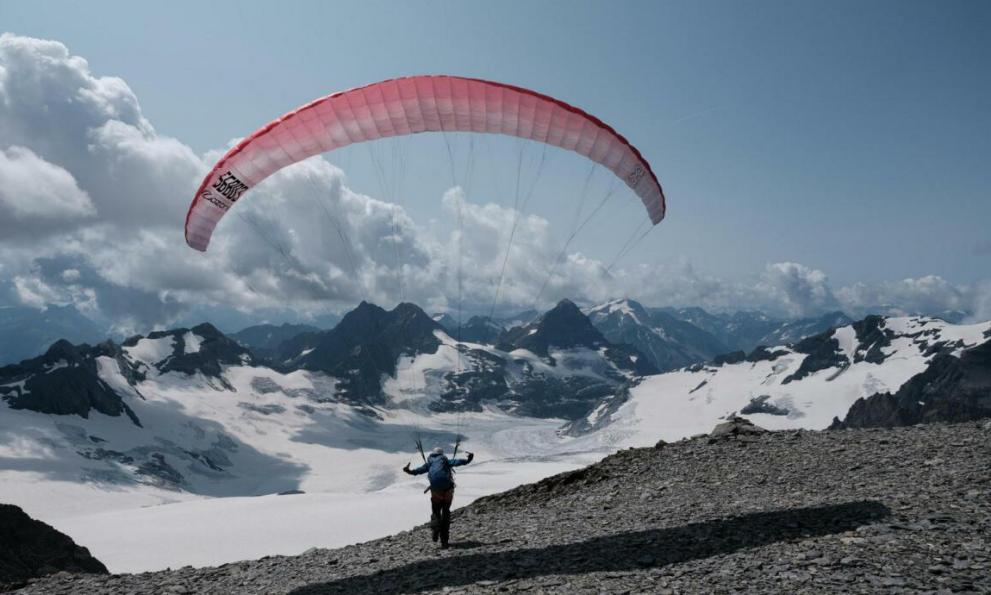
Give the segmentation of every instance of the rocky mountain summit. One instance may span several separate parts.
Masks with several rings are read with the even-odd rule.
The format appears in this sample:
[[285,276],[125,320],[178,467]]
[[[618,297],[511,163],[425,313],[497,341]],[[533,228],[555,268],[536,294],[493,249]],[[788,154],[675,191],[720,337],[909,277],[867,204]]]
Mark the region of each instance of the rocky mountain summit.
[[552,347],[563,349],[582,348],[601,352],[618,368],[640,375],[657,373],[657,368],[634,347],[623,343],[615,343],[607,340],[586,315],[570,300],[565,299],[532,323],[510,329],[500,336],[497,345],[498,349],[509,352],[519,349],[524,349],[553,361],[549,351]]
[[991,460],[991,422],[842,431],[723,431],[715,440],[708,436],[618,452],[589,467],[555,476],[474,502],[454,514],[452,549],[440,552],[430,540],[427,525],[379,540],[334,550],[312,549],[298,556],[278,556],[214,567],[114,576],[53,575],[25,587],[20,593],[284,593],[305,594],[344,593],[735,593],[979,593],[991,591],[991,482],[986,461]]
[[25,409],[52,415],[77,415],[87,419],[92,411],[115,417],[125,414],[139,427],[140,421],[118,391],[99,378],[99,366],[116,365],[133,385],[144,378],[118,345],[108,341],[92,347],[85,344],[76,346],[65,340],[58,340],[43,355],[0,368],[0,396],[12,409]]
[[[177,372],[189,375],[200,374],[222,384],[226,382],[222,375],[224,366],[252,364],[251,353],[208,323],[191,328],[152,332],[147,336],[130,337],[119,345],[109,340],[94,346],[84,344],[76,346],[65,340],[56,341],[43,355],[0,368],[0,396],[12,409],[24,409],[55,415],[77,415],[86,419],[92,411],[115,417],[124,414],[140,428],[141,422],[126,397],[140,397],[139,384],[150,376]],[[110,370],[120,382],[108,382],[107,377]]]
[[305,334],[282,345],[276,364],[282,371],[303,370],[322,372],[336,378],[337,391],[342,400],[353,403],[380,403],[384,400],[381,391],[383,375],[395,376],[398,358],[404,354],[435,354],[441,343],[434,333],[444,329],[414,304],[404,303],[389,311],[367,302],[363,302],[350,312],[331,330]]

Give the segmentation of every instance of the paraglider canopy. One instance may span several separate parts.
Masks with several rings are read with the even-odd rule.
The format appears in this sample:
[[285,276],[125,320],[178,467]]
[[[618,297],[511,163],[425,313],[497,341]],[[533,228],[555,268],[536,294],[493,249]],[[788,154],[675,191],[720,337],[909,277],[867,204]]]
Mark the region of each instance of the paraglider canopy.
[[393,79],[329,95],[309,103],[269,123],[242,140],[216,163],[196,192],[186,217],[185,236],[189,247],[205,252],[217,223],[248,190],[282,168],[312,156],[360,142],[423,132],[471,132],[501,134],[535,141],[573,151],[612,171],[641,199],[651,222],[656,225],[664,218],[666,208],[663,190],[650,166],[637,149],[609,125],[578,108],[536,91],[496,82],[452,76],[432,75]]

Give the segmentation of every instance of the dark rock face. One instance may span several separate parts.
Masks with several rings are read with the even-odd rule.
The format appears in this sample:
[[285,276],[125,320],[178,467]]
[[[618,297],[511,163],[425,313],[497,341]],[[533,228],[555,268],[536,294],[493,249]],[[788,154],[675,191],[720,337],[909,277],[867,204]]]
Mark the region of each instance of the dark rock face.
[[430,404],[430,409],[437,412],[468,411],[482,411],[482,402],[502,402],[507,405],[511,398],[511,390],[505,374],[506,360],[498,356],[482,350],[468,350],[462,347],[463,357],[472,364],[446,375],[446,389],[439,400]]
[[772,352],[766,346],[758,346],[746,356],[746,361],[753,363],[761,361],[772,361],[783,355],[787,354],[788,352],[784,350],[776,350]]
[[886,358],[882,349],[891,345],[891,339],[895,334],[884,328],[884,317],[872,315],[852,324],[858,341],[858,347],[854,357],[854,363],[862,361],[877,364],[883,363]]
[[192,327],[189,331],[201,339],[198,348],[191,353],[187,353],[186,337],[187,333],[186,328],[160,333],[151,333],[148,338],[153,339],[168,335],[175,336],[176,345],[174,355],[158,366],[160,373],[179,372],[189,375],[200,373],[215,378],[220,378],[224,366],[235,365],[250,365],[253,361],[250,352],[238,343],[225,335],[208,322]]
[[561,378],[535,376],[514,389],[516,406],[511,408],[510,412],[525,416],[546,418],[555,417],[566,419],[576,419],[587,413],[591,405],[615,393],[616,387],[596,379],[577,375]]
[[[395,376],[397,359],[404,354],[435,353],[440,344],[433,332],[444,329],[415,305],[403,302],[390,312],[363,301],[359,306],[347,314],[334,329],[305,336],[310,347],[296,353],[280,353],[280,367],[286,370],[303,369],[323,372],[338,379],[338,391],[343,401],[354,403],[377,403],[382,401],[381,382],[383,374]],[[283,347],[296,349],[298,344],[291,342]]]
[[745,415],[762,413],[771,415],[786,416],[790,413],[788,410],[769,402],[770,395],[762,395],[752,399],[749,403],[740,410],[740,413]]
[[18,507],[7,504],[0,504],[0,591],[25,585],[31,579],[62,571],[81,573],[108,574],[106,567],[98,560],[91,556],[87,548],[76,545],[72,539],[44,523],[31,518]]
[[[135,346],[143,337],[131,337],[119,346],[110,341],[93,346],[72,344],[65,340],[55,342],[44,355],[13,365],[0,368],[0,386],[0,397],[13,409],[25,409],[54,415],[78,415],[87,419],[91,410],[110,416],[127,415],[136,426],[142,423],[121,395],[100,377],[101,358],[105,365],[114,365],[130,386],[134,395],[140,396],[137,386],[150,372],[195,374],[199,373],[222,381],[223,366],[252,363],[251,353],[209,324],[202,324],[190,329],[152,332],[147,339],[173,338],[173,351],[160,362],[135,362],[126,355],[126,348]],[[186,345],[187,341],[196,341],[196,345]]]
[[[618,394],[626,394],[623,388],[637,376],[656,373],[656,369],[644,355],[629,345],[613,344],[604,338],[574,304],[566,299],[534,323],[504,332],[500,338],[496,353],[462,346],[458,370],[444,374],[445,389],[440,398],[429,405],[435,411],[482,410],[482,404],[488,402],[507,412],[536,417],[559,417],[583,422],[585,416],[602,401],[613,401]],[[516,349],[526,349],[557,370],[549,371],[533,364],[527,357],[514,358],[510,353]],[[586,373],[569,374],[572,369],[584,369]],[[478,321],[490,326],[486,318]],[[552,348],[560,350],[551,356]]]
[[630,389],[639,384],[640,379],[635,379],[622,384],[596,403],[589,411],[589,413],[564,425],[559,431],[562,435],[575,436],[581,436],[605,427],[611,423],[611,416],[618,411],[620,407],[630,399]]
[[712,359],[713,365],[718,366],[729,364],[734,364],[742,362],[746,360],[746,354],[742,351],[735,351],[728,353],[719,355]]
[[855,402],[843,421],[834,420],[831,429],[902,426],[942,421],[947,422],[958,422],[991,417],[991,340],[963,352],[959,358],[942,353],[935,356],[926,370],[910,379],[895,394],[879,393]]
[[517,349],[526,349],[540,356],[546,357],[551,346],[565,349],[580,347],[595,349],[605,346],[609,343],[574,303],[569,300],[562,300],[551,310],[546,313],[537,321],[528,325],[511,329],[503,334],[499,341],[499,349],[507,352]]
[[118,394],[99,378],[97,358],[103,356],[115,360],[122,373],[134,383],[143,377],[124,356],[120,348],[109,341],[93,347],[87,345],[75,346],[62,339],[51,346],[44,355],[13,365],[0,368],[0,389],[0,397],[13,409],[25,409],[54,415],[78,415],[87,419],[92,410],[111,416],[127,415],[137,425],[141,425],[137,417]]
[[833,337],[834,331],[830,330],[822,334],[806,338],[794,345],[793,349],[797,352],[807,354],[798,370],[784,379],[781,384],[787,384],[793,381],[802,379],[818,371],[846,366],[850,363],[844,354],[840,351],[839,342]]

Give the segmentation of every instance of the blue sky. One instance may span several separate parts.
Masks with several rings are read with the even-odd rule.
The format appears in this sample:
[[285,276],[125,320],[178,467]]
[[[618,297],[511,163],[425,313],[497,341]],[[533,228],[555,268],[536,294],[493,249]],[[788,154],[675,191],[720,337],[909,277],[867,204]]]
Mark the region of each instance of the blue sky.
[[[494,79],[542,90],[596,114],[627,136],[653,164],[669,197],[669,217],[625,261],[664,266],[688,262],[705,274],[734,280],[758,275],[768,263],[794,261],[825,272],[836,285],[938,275],[952,283],[970,284],[991,278],[991,196],[991,74],[991,4],[984,2],[428,2],[282,3],[234,2],[6,2],[0,5],[0,28],[18,35],[57,40],[88,61],[93,74],[121,76],[131,88],[159,134],[177,138],[200,154],[220,147],[295,106],[326,93],[395,76],[418,73],[450,73]],[[414,217],[444,220],[439,198],[451,179],[442,143],[426,138],[404,142],[406,201]],[[569,198],[578,190],[585,167],[576,156],[555,156],[533,208],[563,229]],[[477,178],[469,198],[503,200],[496,186],[515,174],[515,145],[488,140],[475,151]],[[618,210],[575,245],[605,259],[637,221],[633,209]],[[367,148],[352,148],[326,158],[344,168],[351,186],[370,195],[378,191]]]

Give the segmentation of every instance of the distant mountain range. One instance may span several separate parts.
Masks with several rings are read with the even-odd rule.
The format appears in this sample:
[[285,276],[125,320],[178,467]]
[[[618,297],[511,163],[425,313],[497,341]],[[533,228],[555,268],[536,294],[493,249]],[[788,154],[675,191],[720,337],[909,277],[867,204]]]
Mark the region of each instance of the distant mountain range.
[[315,333],[322,330],[312,325],[284,323],[280,325],[264,324],[251,326],[231,334],[230,337],[242,345],[252,350],[255,354],[265,357],[271,357],[276,355],[280,346],[285,342],[305,333]]
[[783,345],[796,342],[805,337],[817,334],[829,329],[851,323],[853,320],[841,312],[837,311],[814,317],[789,320],[776,319],[758,311],[741,311],[730,314],[712,314],[700,308],[658,308],[651,311],[668,313],[675,318],[692,324],[714,336],[724,347],[724,352],[741,350],[747,352],[760,345],[769,346]]
[[[804,333],[843,319],[841,315],[782,323],[756,315],[715,316],[696,309],[685,311],[651,310],[631,300],[617,300],[583,310],[565,299],[535,320],[511,327],[480,317],[461,328],[462,341],[415,304],[404,303],[390,310],[363,302],[330,330],[288,326],[251,328],[229,337],[208,323],[91,345],[58,340],[40,355],[0,369],[0,434],[58,452],[50,473],[79,466],[82,476],[101,482],[142,484],[206,494],[266,493],[297,489],[300,465],[278,453],[295,451],[317,465],[318,453],[298,445],[380,445],[406,441],[413,428],[398,431],[403,419],[466,413],[509,419],[562,420],[562,431],[573,436],[597,436],[605,444],[677,437],[707,431],[720,420],[741,414],[768,428],[840,428],[991,417],[991,323],[957,326],[936,318],[872,316],[804,337]],[[733,338],[733,348],[767,339],[767,345],[721,353]],[[779,337],[801,337],[788,345]]]
[[610,302],[587,309],[586,313],[593,324],[612,342],[631,345],[643,353],[658,371],[666,371],[709,360],[731,349],[712,334],[665,311],[657,310],[649,311],[636,301],[625,299]]

